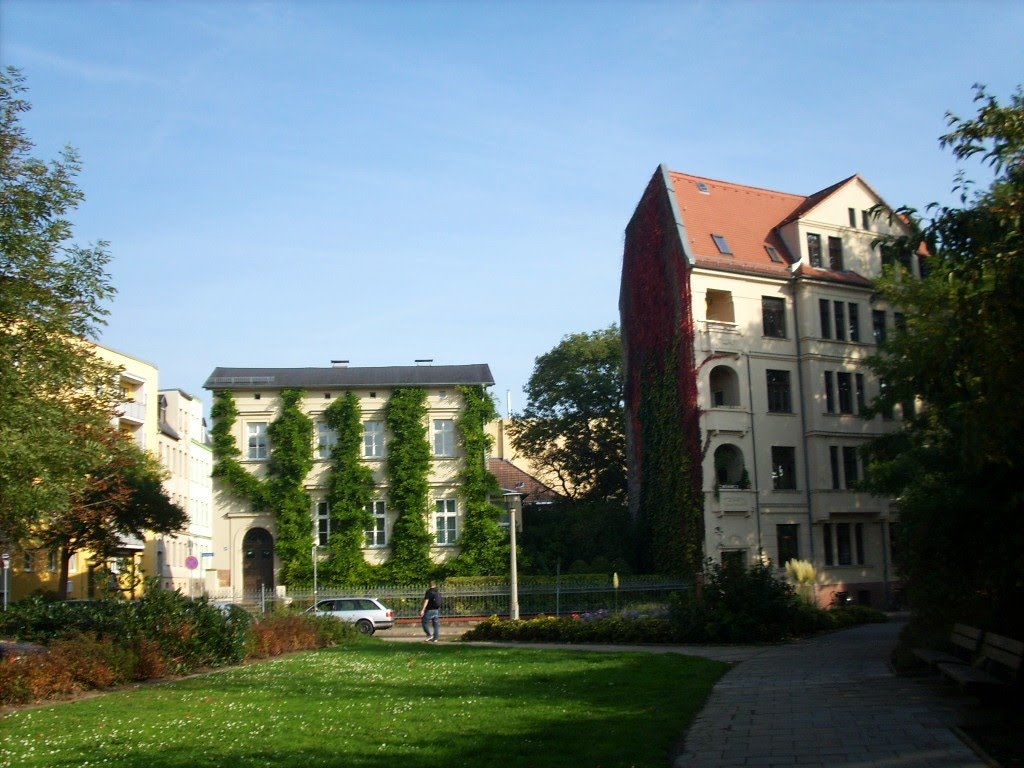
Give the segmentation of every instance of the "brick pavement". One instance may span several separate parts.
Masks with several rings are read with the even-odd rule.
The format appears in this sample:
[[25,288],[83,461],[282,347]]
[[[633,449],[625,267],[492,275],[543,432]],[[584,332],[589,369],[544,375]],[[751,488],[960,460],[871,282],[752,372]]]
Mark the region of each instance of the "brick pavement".
[[674,768],[769,768],[798,766],[924,768],[983,767],[988,765],[957,737],[951,727],[969,718],[982,716],[973,700],[926,681],[895,677],[886,661],[902,626],[901,621],[862,627],[781,646],[767,647],[738,664],[717,683],[705,707],[687,731],[683,752],[675,759]]

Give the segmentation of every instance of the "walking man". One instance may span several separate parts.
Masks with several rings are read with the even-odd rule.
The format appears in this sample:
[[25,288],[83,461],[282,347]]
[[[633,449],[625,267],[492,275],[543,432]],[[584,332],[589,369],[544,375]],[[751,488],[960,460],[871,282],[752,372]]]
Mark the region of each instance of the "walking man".
[[426,592],[420,613],[422,626],[427,642],[437,642],[439,637],[441,597],[437,588],[436,582],[432,580],[429,584],[429,588]]

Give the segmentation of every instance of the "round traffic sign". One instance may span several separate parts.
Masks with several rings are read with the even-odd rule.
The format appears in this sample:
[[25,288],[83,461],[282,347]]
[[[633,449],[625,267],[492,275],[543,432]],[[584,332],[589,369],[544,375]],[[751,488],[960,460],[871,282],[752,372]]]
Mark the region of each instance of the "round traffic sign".
[[188,556],[185,561],[185,565],[189,570],[193,570],[197,568],[199,564],[198,559],[194,556]]

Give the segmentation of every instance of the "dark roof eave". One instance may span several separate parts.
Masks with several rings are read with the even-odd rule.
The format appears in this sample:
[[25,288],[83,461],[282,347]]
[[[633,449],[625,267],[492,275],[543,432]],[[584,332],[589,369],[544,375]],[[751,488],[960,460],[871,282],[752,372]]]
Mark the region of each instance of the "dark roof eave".
[[470,385],[493,386],[495,381],[487,364],[439,366],[343,367],[311,368],[237,368],[217,367],[203,384],[207,390],[297,389],[322,388],[351,389],[373,387],[413,387]]

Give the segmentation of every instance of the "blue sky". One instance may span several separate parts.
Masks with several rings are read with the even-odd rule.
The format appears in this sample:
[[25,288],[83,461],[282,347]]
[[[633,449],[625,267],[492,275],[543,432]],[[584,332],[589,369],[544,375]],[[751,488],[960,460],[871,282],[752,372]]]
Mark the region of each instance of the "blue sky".
[[946,110],[970,116],[974,82],[1005,100],[1024,79],[1024,4],[1005,2],[469,2],[117,2],[6,0],[0,6],[0,62],[23,69],[34,108],[24,121],[40,157],[53,158],[65,143],[80,150],[86,199],[74,218],[78,243],[109,240],[117,295],[101,343],[158,365],[161,384],[210,398],[201,385],[215,366],[321,366],[338,357],[357,365],[399,365],[430,357],[438,364],[489,363],[501,412],[509,390],[517,411],[535,360],[568,333],[596,330],[616,321],[623,230],[658,163],[685,172],[806,195],[858,172],[892,205],[948,202],[956,163],[938,145]]

